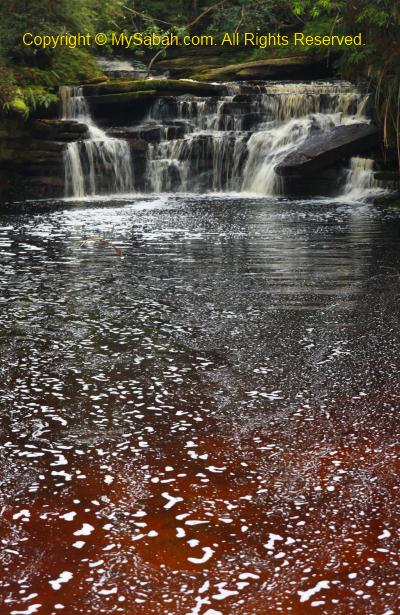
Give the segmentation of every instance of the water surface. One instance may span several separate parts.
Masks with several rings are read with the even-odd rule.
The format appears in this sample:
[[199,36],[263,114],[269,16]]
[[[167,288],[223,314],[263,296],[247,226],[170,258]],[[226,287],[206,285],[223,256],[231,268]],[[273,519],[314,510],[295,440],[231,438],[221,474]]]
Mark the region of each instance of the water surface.
[[399,561],[399,361],[400,216],[369,204],[220,197],[163,197],[89,203],[33,203],[18,214],[3,214],[0,227],[1,357],[0,499],[2,544],[0,584],[1,613],[13,615],[141,614],[191,615],[357,614],[390,615],[399,612],[398,577]]

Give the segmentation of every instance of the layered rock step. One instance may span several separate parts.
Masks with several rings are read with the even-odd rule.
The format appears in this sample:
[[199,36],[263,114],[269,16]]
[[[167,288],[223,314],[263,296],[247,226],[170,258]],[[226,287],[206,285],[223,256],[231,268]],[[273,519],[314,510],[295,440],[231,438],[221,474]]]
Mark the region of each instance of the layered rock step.
[[[379,133],[368,121],[368,96],[356,90],[353,85],[343,82],[311,82],[301,83],[256,81],[237,83],[206,83],[187,80],[133,80],[129,79],[87,84],[77,88],[64,88],[61,97],[64,107],[61,120],[30,120],[28,129],[16,125],[8,130],[1,154],[6,173],[8,164],[20,173],[22,184],[36,196],[63,196],[67,187],[67,196],[112,194],[114,190],[157,192],[175,191],[180,192],[235,191],[274,196],[281,194],[336,194],[346,182],[346,169],[352,156],[362,155],[373,156]],[[128,95],[129,99],[114,98]]]

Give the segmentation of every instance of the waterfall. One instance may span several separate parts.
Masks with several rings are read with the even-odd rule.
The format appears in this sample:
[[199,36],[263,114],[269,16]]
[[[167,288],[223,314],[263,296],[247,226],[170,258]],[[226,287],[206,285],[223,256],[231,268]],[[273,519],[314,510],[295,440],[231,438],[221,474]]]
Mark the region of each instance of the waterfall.
[[[178,96],[161,96],[155,99],[145,118],[119,131],[146,142],[147,154],[141,158],[140,168],[144,170],[137,180],[139,188],[152,193],[174,192],[183,193],[230,192],[276,196],[284,193],[285,185],[275,170],[288,154],[315,135],[327,133],[337,126],[369,121],[366,114],[368,95],[364,95],[348,82],[327,83],[323,82],[295,83],[245,83],[225,84],[225,95],[214,97],[188,95]],[[129,142],[118,137],[116,128],[110,137],[93,120],[81,87],[62,87],[60,93],[63,120],[79,122],[87,127],[86,138],[67,144],[64,155],[66,196],[78,198],[95,195],[129,193],[134,191],[133,168]],[[346,183],[343,195],[352,201],[380,192],[373,175],[373,160],[353,158],[346,176]]]
[[64,153],[65,183],[65,195],[79,198],[101,194],[116,194],[132,192],[134,185],[131,155],[129,143],[123,139],[111,138],[95,124],[90,114],[86,99],[83,95],[81,87],[64,87],[60,88],[61,110],[61,116],[63,120],[73,120],[85,124],[87,128],[87,136],[84,140],[68,143]]
[[227,95],[220,98],[206,98],[191,96],[159,98],[153,105],[142,127],[159,126],[162,134],[160,142],[150,142],[148,148],[147,181],[148,190],[154,192],[213,192],[230,191],[273,195],[280,194],[282,188],[281,181],[275,172],[275,168],[289,152],[311,136],[329,130],[338,125],[368,121],[365,112],[368,96],[361,95],[350,83],[271,83],[254,85],[248,84],[226,84]]
[[360,157],[351,158],[349,167],[346,174],[346,182],[343,193],[342,198],[349,200],[359,201],[371,196],[383,193],[385,190],[380,186],[378,181],[374,178],[374,160]]

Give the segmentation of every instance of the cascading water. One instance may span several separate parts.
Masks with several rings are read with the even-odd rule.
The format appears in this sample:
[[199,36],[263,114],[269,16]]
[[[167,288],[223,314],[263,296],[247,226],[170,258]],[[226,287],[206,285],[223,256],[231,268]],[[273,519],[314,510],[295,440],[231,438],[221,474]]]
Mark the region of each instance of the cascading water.
[[74,120],[87,125],[87,136],[84,140],[68,143],[64,155],[65,179],[65,195],[79,198],[101,194],[116,194],[132,192],[134,187],[133,170],[129,143],[123,139],[111,138],[103,130],[96,126],[90,114],[86,100],[82,93],[82,88],[65,86],[60,89],[62,120]]
[[[297,84],[227,85],[227,95],[219,99],[188,96],[179,98],[167,97],[158,99],[152,106],[145,125],[159,125],[163,135],[160,142],[149,144],[147,181],[149,190],[156,192],[176,191],[181,192],[234,191],[273,195],[281,193],[281,183],[274,170],[288,153],[314,134],[327,131],[338,125],[367,121],[365,110],[368,97],[361,94],[350,84],[342,82],[337,84],[321,83]],[[170,137],[171,127],[180,132],[179,136]]]
[[[283,193],[285,186],[275,170],[287,155],[313,135],[327,132],[336,126],[369,121],[366,115],[368,96],[360,93],[349,83],[257,83],[225,84],[226,95],[218,97],[166,96],[155,99],[146,119],[125,130],[148,142],[145,178],[140,178],[141,189],[151,192],[236,192],[266,195],[278,195]],[[86,138],[68,144],[64,155],[66,196],[80,198],[93,195],[130,193],[134,191],[133,167],[129,143],[124,139],[109,136],[94,123],[81,88],[62,87],[60,91],[62,106],[62,119],[80,122],[87,127]],[[374,183],[372,168],[373,162],[367,159],[353,158],[347,175],[344,194],[353,200],[377,193],[381,190]]]
[[360,157],[351,157],[349,168],[347,172],[345,188],[344,187],[343,197],[347,200],[352,200],[359,201],[371,196],[380,194],[386,191],[375,178],[374,169],[374,160]]

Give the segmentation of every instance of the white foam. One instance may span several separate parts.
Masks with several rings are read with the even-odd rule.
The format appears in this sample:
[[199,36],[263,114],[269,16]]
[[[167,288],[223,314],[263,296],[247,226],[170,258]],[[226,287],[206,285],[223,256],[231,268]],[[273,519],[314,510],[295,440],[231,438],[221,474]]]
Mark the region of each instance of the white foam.
[[330,585],[330,581],[319,581],[315,587],[305,591],[299,591],[297,592],[300,597],[300,602],[303,603],[308,601],[312,596],[316,594],[323,589],[329,589]]
[[91,525],[87,523],[84,523],[81,529],[74,532],[74,535],[77,536],[87,536],[91,534],[94,530],[95,528]]
[[199,558],[189,557],[188,560],[189,561],[195,564],[203,564],[205,563],[213,556],[214,552],[211,548],[207,547],[203,547],[202,549],[204,553],[203,557]]
[[183,499],[182,497],[175,497],[166,492],[163,492],[161,496],[168,500],[167,504],[163,505],[165,509],[169,509],[176,505],[178,503],[184,500]]
[[72,573],[68,571],[63,571],[59,576],[58,578],[54,580],[50,580],[49,583],[55,591],[58,591],[61,587],[61,585],[66,583],[70,581],[73,577]]

